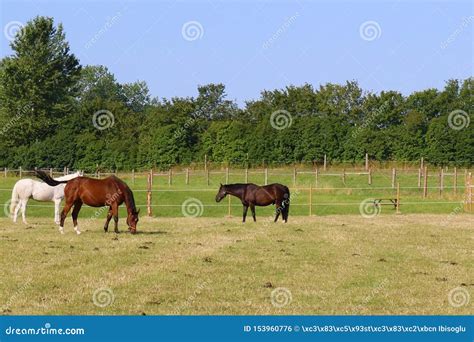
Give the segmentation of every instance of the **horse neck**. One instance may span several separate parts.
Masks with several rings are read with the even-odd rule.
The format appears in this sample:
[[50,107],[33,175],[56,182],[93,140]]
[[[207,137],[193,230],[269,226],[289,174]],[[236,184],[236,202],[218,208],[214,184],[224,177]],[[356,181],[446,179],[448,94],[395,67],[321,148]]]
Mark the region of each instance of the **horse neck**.
[[230,184],[225,186],[225,191],[229,194],[240,198],[243,196],[244,188],[243,186],[239,185]]

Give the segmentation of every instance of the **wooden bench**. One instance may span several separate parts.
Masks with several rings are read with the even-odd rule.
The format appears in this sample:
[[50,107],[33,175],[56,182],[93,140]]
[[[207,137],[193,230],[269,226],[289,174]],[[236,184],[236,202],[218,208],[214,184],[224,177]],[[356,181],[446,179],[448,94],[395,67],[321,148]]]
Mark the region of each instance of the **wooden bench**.
[[[395,198],[382,198],[380,199],[374,199],[374,206],[377,207],[381,206],[382,205],[393,205],[395,210],[398,206],[398,200]],[[385,202],[389,201],[391,203],[384,203],[385,200]]]

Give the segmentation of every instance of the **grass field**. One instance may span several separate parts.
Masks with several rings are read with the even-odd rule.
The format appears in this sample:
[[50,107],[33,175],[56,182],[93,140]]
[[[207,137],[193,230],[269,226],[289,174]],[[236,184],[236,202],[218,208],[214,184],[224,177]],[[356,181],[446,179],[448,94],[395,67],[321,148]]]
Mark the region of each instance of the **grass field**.
[[[473,314],[474,263],[472,256],[474,217],[470,215],[403,214],[399,215],[380,215],[371,219],[356,215],[339,215],[316,217],[291,217],[288,224],[273,224],[268,217],[261,217],[257,223],[249,222],[242,224],[239,217],[225,218],[141,218],[137,235],[106,233],[102,231],[103,220],[82,220],[83,235],[74,235],[70,218],[66,225],[66,234],[61,236],[50,218],[30,217],[30,225],[14,224],[7,218],[0,219],[0,303],[3,314],[231,314]],[[449,298],[457,303],[468,294],[472,300],[458,307],[452,305]],[[120,227],[123,232],[126,226],[122,219]],[[452,291],[459,291],[455,299]]]

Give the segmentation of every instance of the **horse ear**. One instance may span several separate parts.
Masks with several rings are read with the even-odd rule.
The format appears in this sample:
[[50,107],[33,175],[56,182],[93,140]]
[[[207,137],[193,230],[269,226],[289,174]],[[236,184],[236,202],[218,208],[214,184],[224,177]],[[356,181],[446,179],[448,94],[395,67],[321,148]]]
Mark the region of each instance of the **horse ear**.
[[224,186],[222,185],[224,184],[220,183],[220,187]]
[[136,211],[137,215],[140,213],[140,208]]

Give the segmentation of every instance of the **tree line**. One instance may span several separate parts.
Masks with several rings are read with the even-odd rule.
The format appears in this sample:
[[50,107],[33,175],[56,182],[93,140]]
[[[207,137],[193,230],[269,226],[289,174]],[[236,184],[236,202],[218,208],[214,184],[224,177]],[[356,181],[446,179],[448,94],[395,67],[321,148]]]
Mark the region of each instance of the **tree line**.
[[194,97],[152,98],[146,82],[120,83],[106,66],[83,66],[71,51],[62,24],[55,25],[53,18],[36,16],[22,28],[11,43],[13,54],[0,60],[0,167],[66,167],[88,170],[105,169],[160,168],[202,161],[206,155],[210,161],[235,165],[288,164],[298,162],[320,162],[325,154],[330,161],[359,162],[367,152],[370,158],[382,161],[413,161],[424,157],[428,162],[438,165],[472,166],[474,155],[474,124],[470,122],[474,101],[474,78],[447,80],[443,90],[431,89],[417,91],[405,96],[395,89],[376,93],[362,90],[356,81],[348,81],[344,84],[329,83],[315,87],[310,84],[262,91],[259,99],[246,102],[243,108],[227,98],[224,84],[198,85],[198,95]]

